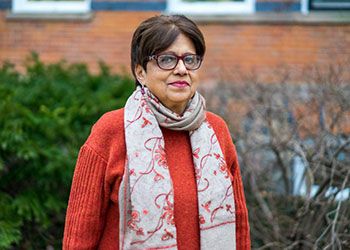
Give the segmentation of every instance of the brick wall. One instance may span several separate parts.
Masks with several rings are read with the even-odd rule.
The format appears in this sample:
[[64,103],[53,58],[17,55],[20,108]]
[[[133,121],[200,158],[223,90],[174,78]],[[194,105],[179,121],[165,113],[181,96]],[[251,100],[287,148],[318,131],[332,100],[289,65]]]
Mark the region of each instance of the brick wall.
[[350,26],[305,25],[208,25],[202,28],[207,38],[208,48],[208,59],[205,65],[208,69],[206,74],[212,78],[220,74],[224,79],[231,78],[237,74],[236,70],[250,74],[257,74],[259,80],[266,82],[273,82],[282,78],[286,69],[291,75],[291,80],[301,82],[306,80],[305,70],[313,66],[328,67],[329,64],[339,63],[342,64],[350,58]]
[[[338,62],[342,63],[350,58],[350,25],[324,25],[288,24],[224,23],[200,23],[200,27],[205,35],[208,49],[202,69],[202,75],[203,82],[216,82],[221,79],[234,81],[239,73],[256,75],[260,81],[269,82],[279,81],[286,66],[291,70],[291,82],[305,82],[305,68],[314,65],[320,65],[326,68],[328,64]],[[9,60],[21,66],[25,57],[32,51],[38,52],[45,61],[52,62],[62,59],[72,62],[87,62],[92,69],[96,70],[98,60],[102,60],[113,67],[113,71],[129,70],[129,49],[131,37],[134,30],[141,21],[148,17],[158,14],[158,12],[96,11],[93,19],[89,21],[28,21],[22,20],[12,21],[5,18],[5,11],[0,11],[0,61]]]

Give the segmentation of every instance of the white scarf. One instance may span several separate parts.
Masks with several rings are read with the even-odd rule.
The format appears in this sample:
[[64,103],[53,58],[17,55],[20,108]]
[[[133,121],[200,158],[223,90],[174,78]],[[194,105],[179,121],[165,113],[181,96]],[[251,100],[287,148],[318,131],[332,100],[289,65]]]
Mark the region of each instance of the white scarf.
[[166,160],[166,155],[164,149],[164,139],[159,125],[179,130],[189,130],[197,185],[200,231],[200,242],[201,250],[211,250],[215,249],[226,250],[236,249],[235,218],[235,211],[232,181],[232,177],[227,166],[217,138],[213,129],[205,118],[205,108],[204,99],[197,92],[187,106],[183,115],[179,116],[162,105],[150,92],[147,88],[141,89],[139,86],[129,98],[125,106],[124,117],[125,134],[127,157],[123,179],[119,191],[120,233],[120,249],[177,249],[176,232],[176,226],[174,218],[174,196],[172,182]]

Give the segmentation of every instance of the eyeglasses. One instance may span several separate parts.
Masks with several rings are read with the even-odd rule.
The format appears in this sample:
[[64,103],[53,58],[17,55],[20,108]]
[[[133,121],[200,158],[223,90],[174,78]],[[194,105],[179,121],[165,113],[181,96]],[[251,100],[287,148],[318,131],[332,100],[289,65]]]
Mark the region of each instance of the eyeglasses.
[[195,70],[199,68],[201,66],[202,58],[201,56],[194,54],[186,54],[182,56],[178,56],[174,54],[158,54],[160,55],[155,55],[149,56],[149,61],[152,60],[156,60],[157,64],[161,69],[166,70],[173,70],[177,65],[180,59],[182,60],[187,70]]

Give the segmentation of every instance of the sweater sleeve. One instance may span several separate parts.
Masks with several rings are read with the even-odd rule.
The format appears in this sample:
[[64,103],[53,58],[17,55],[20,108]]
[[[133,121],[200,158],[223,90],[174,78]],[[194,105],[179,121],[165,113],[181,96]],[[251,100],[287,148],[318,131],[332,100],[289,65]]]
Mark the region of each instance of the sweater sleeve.
[[242,182],[241,174],[240,173],[240,169],[237,157],[236,151],[234,148],[234,162],[232,167],[233,179],[232,183],[234,192],[235,207],[236,211],[236,244],[238,250],[246,250],[251,249],[250,242],[250,230],[248,220],[248,213],[244,194],[244,190]]
[[102,197],[107,197],[104,193],[104,176],[107,164],[105,160],[92,149],[89,145],[85,144],[80,151],[74,174],[68,206],[66,216],[66,220],[64,232],[63,247],[64,250],[75,250],[96,249],[100,239],[102,230],[104,226],[104,216],[108,201]]

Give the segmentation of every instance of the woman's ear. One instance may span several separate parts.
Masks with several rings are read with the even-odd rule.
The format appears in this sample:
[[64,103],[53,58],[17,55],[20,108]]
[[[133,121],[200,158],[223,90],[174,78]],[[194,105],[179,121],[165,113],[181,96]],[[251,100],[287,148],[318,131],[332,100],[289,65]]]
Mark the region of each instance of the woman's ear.
[[136,64],[135,70],[135,74],[138,81],[141,85],[145,85],[146,83],[146,76],[147,74],[145,70],[142,66],[138,64],[137,66]]

